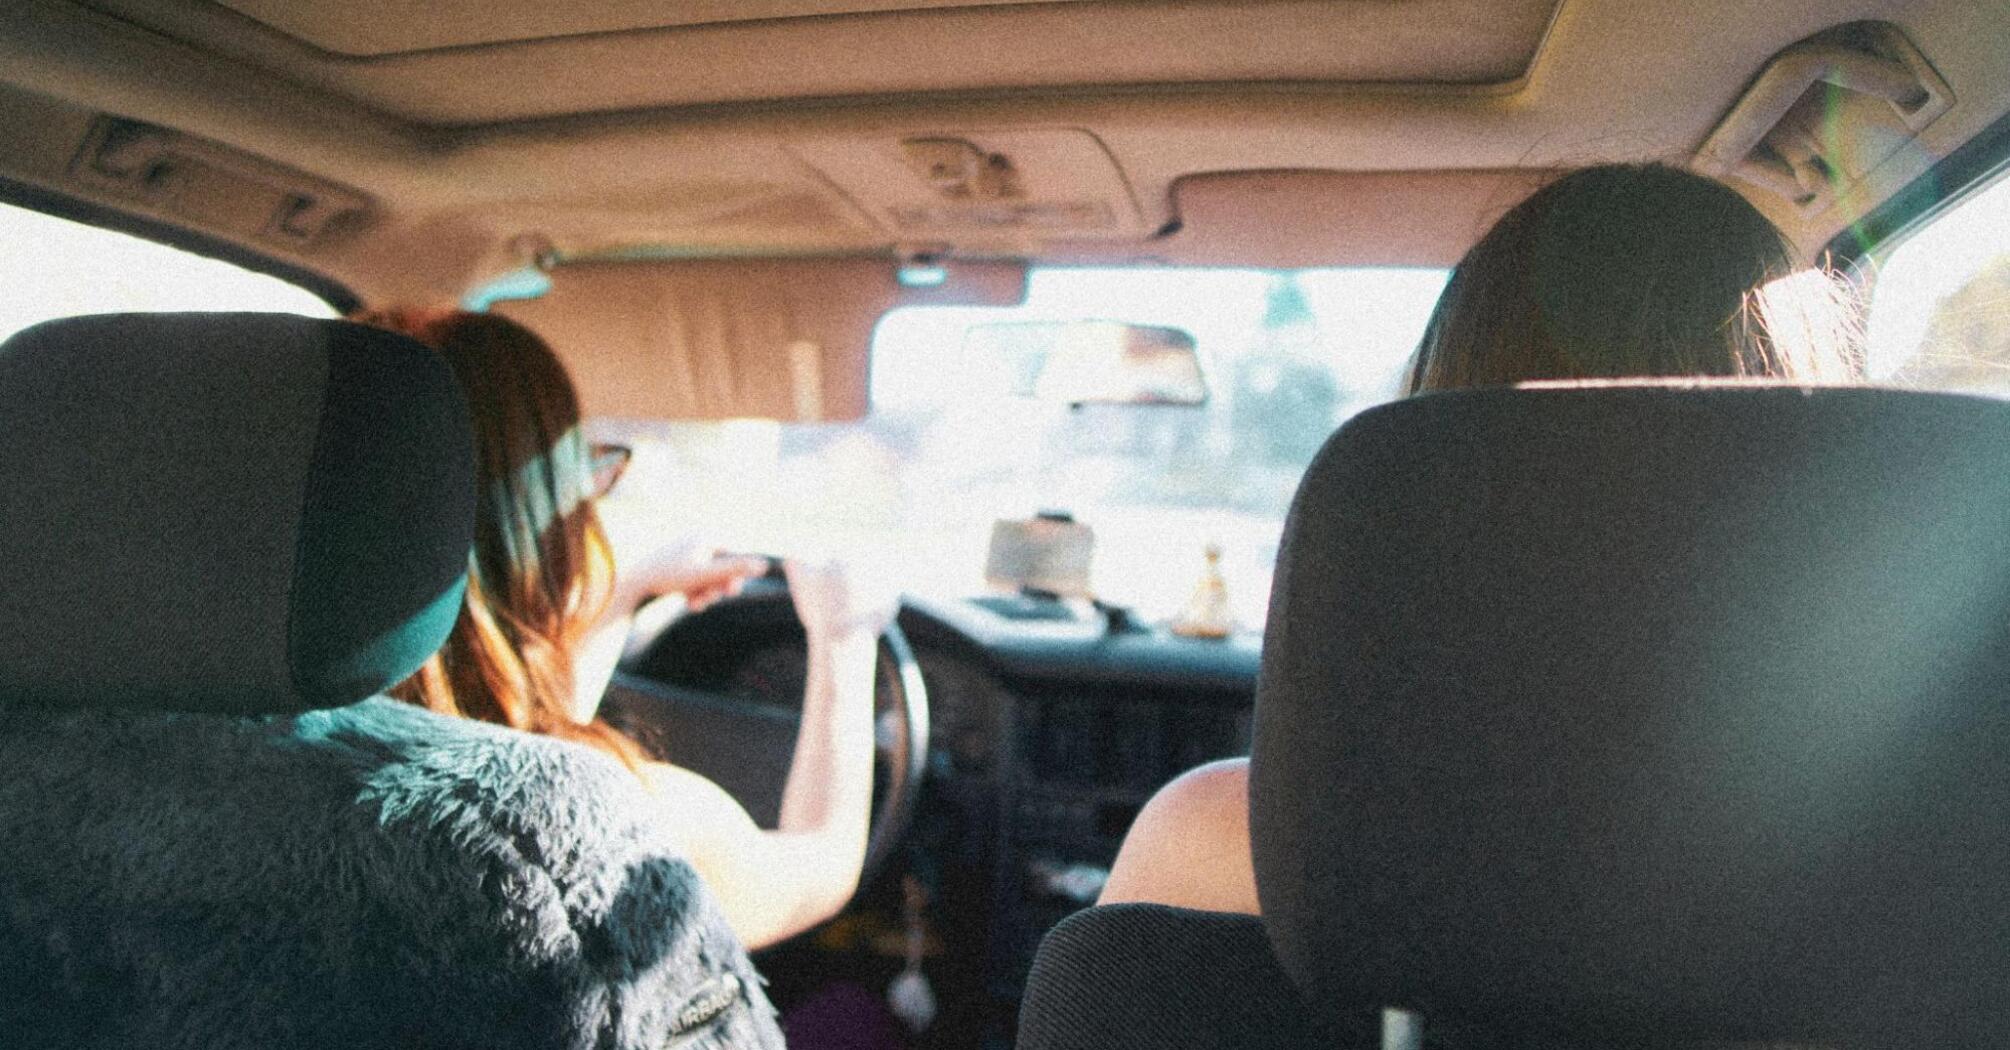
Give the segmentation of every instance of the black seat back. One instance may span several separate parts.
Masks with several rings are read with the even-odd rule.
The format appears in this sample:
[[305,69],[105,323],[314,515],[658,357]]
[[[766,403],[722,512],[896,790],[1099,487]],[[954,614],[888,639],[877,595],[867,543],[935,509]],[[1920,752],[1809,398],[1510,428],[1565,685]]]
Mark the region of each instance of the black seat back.
[[1256,917],[1196,911],[1151,904],[1121,904],[1080,910],[1061,921],[1043,939],[1027,981],[1016,1046],[1021,1050],[1294,1050],[1370,1045],[1376,1037],[1373,1017],[1353,1017],[1351,1027],[1333,1033],[1318,1026],[1277,963]]
[[2010,687],[2010,403],[1880,390],[1623,387],[1439,394],[1357,416],[1323,450],[1298,491],[1279,560],[1257,705],[1251,810],[1259,895],[1278,958],[1318,1013],[1383,1004],[1506,1036],[1615,1046],[1774,1040],[1837,1046],[2001,1046],[2010,1036]]
[[287,315],[89,316],[36,326],[0,344],[0,838],[0,1046],[78,1048],[565,1047],[780,1046],[781,1034],[745,952],[682,853],[673,818],[632,772],[583,746],[435,713],[373,695],[411,674],[446,638],[461,610],[475,516],[473,433],[459,386],[440,356],[390,331]]

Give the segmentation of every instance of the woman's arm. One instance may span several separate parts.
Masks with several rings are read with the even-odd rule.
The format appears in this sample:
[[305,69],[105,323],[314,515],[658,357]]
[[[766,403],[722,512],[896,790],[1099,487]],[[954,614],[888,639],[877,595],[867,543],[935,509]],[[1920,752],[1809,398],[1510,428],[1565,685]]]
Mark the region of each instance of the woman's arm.
[[859,878],[867,838],[873,753],[871,679],[877,639],[871,645],[848,642],[831,646],[823,656],[812,655],[811,694],[819,693],[819,678],[829,687],[822,700],[806,696],[802,725],[783,795],[779,825],[773,832],[759,829],[737,803],[705,777],[674,767],[661,767],[656,783],[667,804],[676,811],[690,860],[720,903],[731,925],[751,950],[776,943],[832,917],[849,901]]
[[1154,795],[1130,827],[1098,903],[1153,902],[1200,910],[1258,914],[1248,820],[1248,760],[1230,759],[1198,767],[1173,780]]
[[[838,564],[808,565],[787,565],[792,598],[808,639],[805,692],[799,732],[775,831],[761,830],[732,796],[700,774],[666,765],[651,766],[653,783],[676,822],[690,860],[708,884],[743,942],[753,949],[777,942],[834,915],[850,899],[861,871],[869,817],[874,740],[873,711],[878,637],[897,610],[898,590],[885,578],[861,578]],[[768,569],[766,559],[709,556],[695,543],[665,544],[641,520],[617,513],[602,513],[617,565],[616,589],[605,615],[574,651],[576,718],[591,720],[619,659],[637,608],[660,595],[679,592],[693,611],[738,592],[743,581]]]
[[892,616],[897,593],[880,587],[871,596],[839,566],[807,567],[789,564],[791,592],[808,637],[807,680],[797,744],[784,789],[777,829],[762,831],[724,791],[698,773],[660,766],[655,783],[675,812],[691,859],[744,943],[753,949],[777,942],[835,915],[855,891],[864,856],[870,813],[874,743],[873,711],[878,635]]

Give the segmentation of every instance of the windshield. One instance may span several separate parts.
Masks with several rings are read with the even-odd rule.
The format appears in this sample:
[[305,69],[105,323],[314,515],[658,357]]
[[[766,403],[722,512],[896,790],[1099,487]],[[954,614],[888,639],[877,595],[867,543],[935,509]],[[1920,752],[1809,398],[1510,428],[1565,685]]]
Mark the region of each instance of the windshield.
[[[643,445],[621,495],[659,501],[658,514],[680,514],[742,549],[802,550],[851,541],[892,545],[911,592],[948,597],[980,593],[992,523],[1048,511],[1070,514],[1096,533],[1091,585],[1098,596],[1157,621],[1176,615],[1203,576],[1205,547],[1218,544],[1232,612],[1245,628],[1261,626],[1283,517],[1309,460],[1340,421],[1392,397],[1447,275],[1442,269],[1325,269],[1045,268],[1032,271],[1025,304],[1009,308],[915,307],[892,311],[879,324],[872,349],[871,415],[857,424],[812,426],[753,421],[612,427]],[[1203,406],[1061,404],[970,385],[956,361],[974,324],[1089,319],[1181,328],[1194,337],[1210,393]]]

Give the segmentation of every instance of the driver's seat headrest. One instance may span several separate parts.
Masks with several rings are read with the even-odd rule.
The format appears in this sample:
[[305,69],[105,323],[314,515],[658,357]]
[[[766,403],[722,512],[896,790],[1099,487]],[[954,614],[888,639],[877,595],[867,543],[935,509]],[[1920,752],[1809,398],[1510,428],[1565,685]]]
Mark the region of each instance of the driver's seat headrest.
[[0,344],[0,545],[8,580],[0,590],[0,703],[270,714],[344,705],[378,692],[409,675],[443,642],[459,613],[475,516],[472,434],[462,393],[443,359],[409,338],[360,325],[275,314],[123,314],[73,318],[35,325]]

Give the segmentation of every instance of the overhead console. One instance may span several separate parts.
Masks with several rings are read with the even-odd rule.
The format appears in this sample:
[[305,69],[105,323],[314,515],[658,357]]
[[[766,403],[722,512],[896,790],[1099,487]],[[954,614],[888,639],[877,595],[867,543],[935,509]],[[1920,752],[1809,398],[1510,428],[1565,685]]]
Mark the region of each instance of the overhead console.
[[1086,130],[1059,128],[980,131],[955,129],[876,137],[846,135],[796,141],[790,150],[827,179],[884,231],[904,241],[997,242],[1006,247],[1031,240],[1138,239],[1151,231],[1127,181],[1103,143]]

